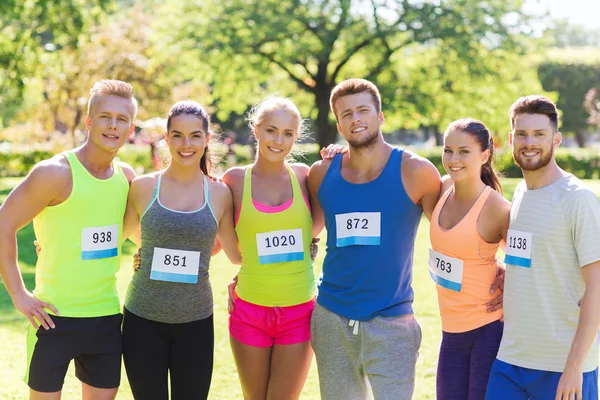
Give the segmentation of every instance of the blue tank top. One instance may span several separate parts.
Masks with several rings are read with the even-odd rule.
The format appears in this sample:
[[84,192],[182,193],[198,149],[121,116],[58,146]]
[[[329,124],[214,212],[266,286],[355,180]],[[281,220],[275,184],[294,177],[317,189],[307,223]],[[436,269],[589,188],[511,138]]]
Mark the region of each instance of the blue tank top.
[[366,321],[378,316],[387,317],[412,314],[413,291],[411,286],[414,242],[423,209],[414,203],[407,194],[401,179],[402,150],[393,149],[386,165],[380,175],[373,181],[362,184],[351,184],[341,176],[342,154],[335,155],[319,189],[318,196],[324,212],[327,232],[327,246],[317,301],[323,307],[339,315],[353,320]]

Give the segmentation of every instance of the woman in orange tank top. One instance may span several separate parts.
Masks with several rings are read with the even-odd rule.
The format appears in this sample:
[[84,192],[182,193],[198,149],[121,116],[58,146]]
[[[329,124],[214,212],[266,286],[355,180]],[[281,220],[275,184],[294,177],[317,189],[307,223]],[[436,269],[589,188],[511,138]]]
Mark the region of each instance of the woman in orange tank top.
[[494,148],[492,136],[482,122],[471,119],[461,119],[450,124],[444,136],[443,164],[448,175],[444,177],[440,199],[431,217],[430,236],[432,246],[429,259],[429,272],[436,284],[442,324],[442,340],[439,357],[436,387],[438,400],[483,400],[492,363],[495,359],[500,342],[503,326],[501,321],[502,311],[500,307],[501,295],[490,291],[501,269],[496,256],[500,243],[505,240],[509,221],[510,203],[501,196],[502,188],[492,165]]

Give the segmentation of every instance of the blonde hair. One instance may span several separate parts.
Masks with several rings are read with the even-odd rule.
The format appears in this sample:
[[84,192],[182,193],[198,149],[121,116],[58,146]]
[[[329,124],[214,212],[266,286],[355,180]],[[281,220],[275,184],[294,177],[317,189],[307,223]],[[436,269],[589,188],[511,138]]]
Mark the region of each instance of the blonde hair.
[[89,115],[101,96],[106,96],[111,95],[121,97],[131,101],[133,108],[132,122],[135,118],[137,113],[138,105],[133,93],[133,87],[129,84],[123,81],[117,80],[100,80],[94,84],[90,91],[90,97],[88,103],[88,115]]
[[381,112],[381,96],[375,84],[367,80],[355,78],[343,81],[334,87],[330,96],[330,107],[337,121],[338,117],[334,108],[335,104],[340,97],[366,92],[371,95],[377,113]]
[[[295,117],[298,122],[298,126],[296,138],[296,143],[306,138],[308,135],[305,131],[306,128],[305,121],[302,117],[299,110],[293,101],[289,98],[276,95],[269,95],[251,109],[247,117],[248,125],[252,132],[254,132],[256,127],[261,124],[266,114],[269,112],[277,110],[283,110]],[[299,147],[294,145],[290,153],[286,158],[287,161],[294,161],[296,157],[301,157],[303,154]]]

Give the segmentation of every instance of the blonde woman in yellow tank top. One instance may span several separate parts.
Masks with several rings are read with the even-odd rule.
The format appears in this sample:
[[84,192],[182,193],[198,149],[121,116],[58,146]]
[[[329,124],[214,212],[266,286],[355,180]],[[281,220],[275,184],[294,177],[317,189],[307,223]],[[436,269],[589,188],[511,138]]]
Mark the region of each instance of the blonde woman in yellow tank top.
[[306,179],[310,168],[304,164],[285,162],[302,132],[303,121],[297,108],[290,99],[279,97],[268,97],[251,111],[248,123],[257,142],[257,159],[253,165],[228,169],[222,180],[232,189],[236,221],[236,229],[242,252],[242,266],[238,276],[237,289],[230,302],[230,334],[232,349],[245,399],[299,399],[311,364],[310,324],[316,288],[310,253],[311,239],[319,227],[313,227]]

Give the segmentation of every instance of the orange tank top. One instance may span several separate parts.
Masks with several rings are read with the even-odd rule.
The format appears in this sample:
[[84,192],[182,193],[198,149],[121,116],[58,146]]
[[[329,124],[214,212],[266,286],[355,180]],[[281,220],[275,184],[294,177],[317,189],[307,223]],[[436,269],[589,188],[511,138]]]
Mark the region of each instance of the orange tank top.
[[[440,226],[439,219],[440,214],[449,196],[454,191],[453,187],[444,193],[433,211],[430,227],[430,239],[433,251],[440,256],[437,260],[439,265],[439,258],[456,259],[462,261],[455,264],[462,264],[462,278],[459,285],[453,283],[445,285],[438,280],[437,291],[443,332],[456,333],[469,331],[480,327],[497,320],[502,316],[502,309],[488,314],[486,304],[499,293],[489,294],[490,288],[497,274],[498,263],[496,255],[499,247],[499,243],[491,244],[483,240],[479,234],[477,227],[477,222],[482,209],[493,189],[487,185],[465,216],[451,229],[445,229]],[[432,274],[434,281],[437,277]]]

